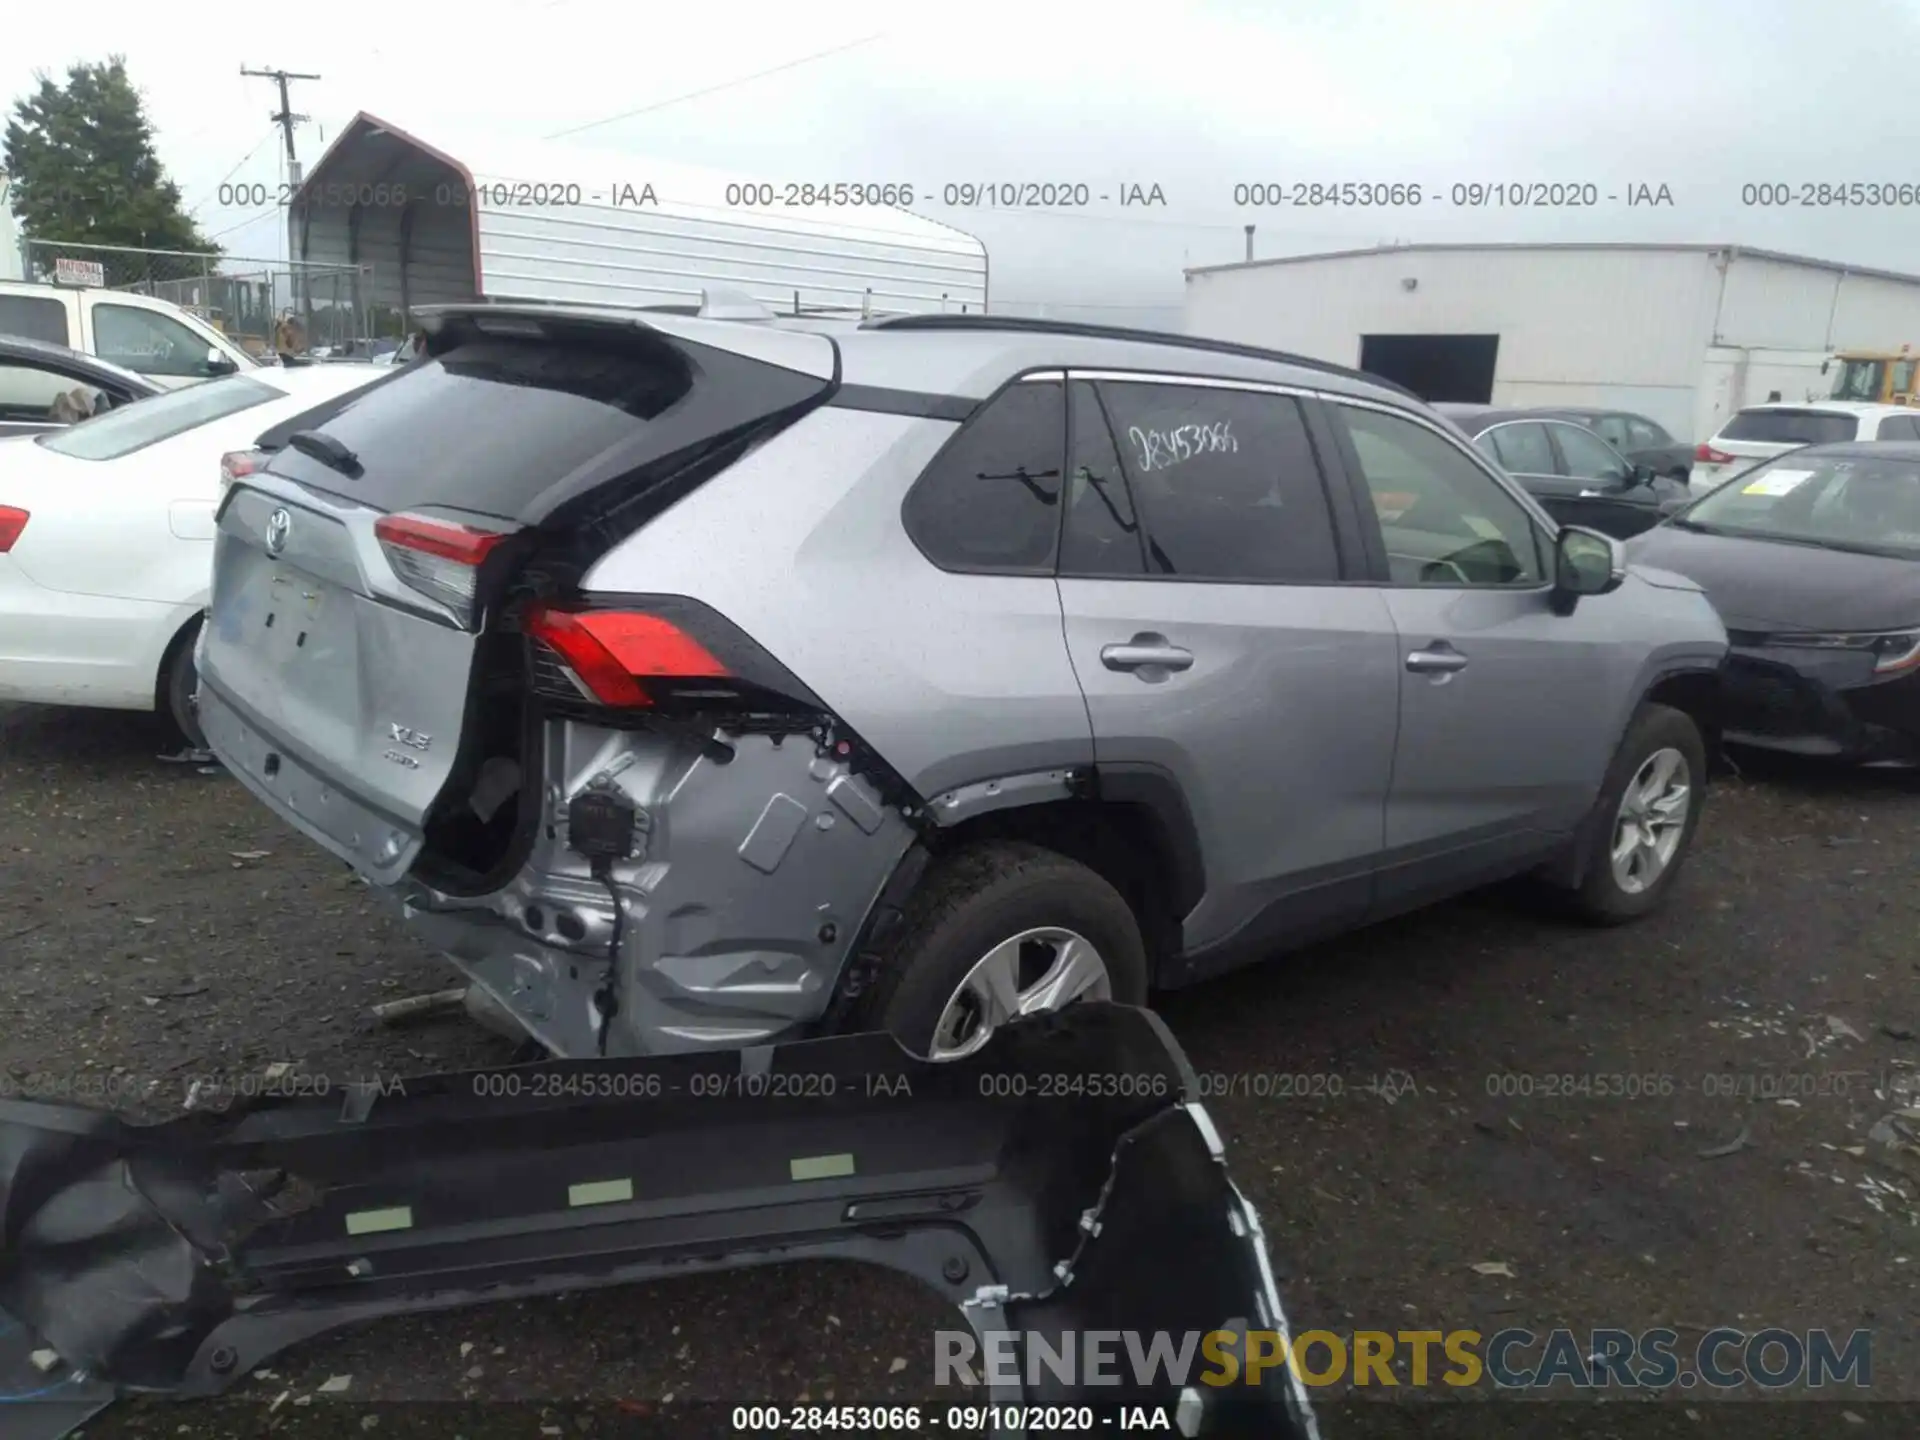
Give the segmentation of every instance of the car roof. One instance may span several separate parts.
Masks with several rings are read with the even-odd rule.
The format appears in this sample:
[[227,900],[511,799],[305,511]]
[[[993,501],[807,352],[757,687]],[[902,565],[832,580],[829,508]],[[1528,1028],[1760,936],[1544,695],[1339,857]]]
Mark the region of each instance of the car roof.
[[1524,420],[1539,421],[1555,421],[1568,424],[1578,424],[1575,416],[1581,413],[1601,414],[1614,413],[1629,413],[1603,411],[1581,412],[1561,408],[1507,407],[1449,402],[1434,404],[1434,410],[1459,424],[1470,422],[1479,431],[1495,425]]
[[686,314],[686,307],[664,310],[512,302],[425,306],[419,311],[429,331],[450,319],[489,316],[554,316],[650,327],[687,340],[727,349],[751,349],[780,364],[782,350],[797,360],[802,336],[829,338],[838,351],[842,384],[974,399],[986,399],[1017,374],[1071,368],[1248,380],[1422,406],[1425,402],[1394,382],[1327,361],[1204,337],[1022,317],[948,314],[906,315],[866,321],[832,317],[721,318]]
[[76,371],[92,372],[148,394],[157,393],[160,387],[145,377],[111,362],[64,345],[22,336],[0,334],[0,358],[24,361],[40,361],[61,365]]
[[1843,414],[1857,417],[1920,413],[1910,407],[1871,402],[1862,402],[1835,400],[1819,400],[1802,402],[1770,402],[1745,406],[1737,414],[1782,411],[1801,413],[1812,412]]
[[1772,459],[1783,461],[1794,459],[1835,457],[1892,459],[1920,463],[1920,441],[1863,441],[1856,440],[1810,445],[1796,448]]

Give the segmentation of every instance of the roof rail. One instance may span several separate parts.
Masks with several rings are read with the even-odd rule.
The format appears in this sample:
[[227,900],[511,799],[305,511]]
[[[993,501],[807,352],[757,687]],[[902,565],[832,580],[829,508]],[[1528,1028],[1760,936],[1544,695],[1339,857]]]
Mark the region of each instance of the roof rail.
[[1386,388],[1423,404],[1427,402],[1409,389],[1382,376],[1306,356],[1227,341],[1169,332],[1059,320],[1008,316],[931,313],[877,318],[862,324],[861,329],[984,331],[1003,331],[1151,343],[1277,362],[1358,380]]

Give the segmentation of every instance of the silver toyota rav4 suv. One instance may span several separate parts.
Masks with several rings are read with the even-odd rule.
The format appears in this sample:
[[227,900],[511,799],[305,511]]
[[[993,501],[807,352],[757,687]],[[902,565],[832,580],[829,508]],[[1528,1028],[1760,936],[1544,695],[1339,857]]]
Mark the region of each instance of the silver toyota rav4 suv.
[[745,1046],[830,1030],[887,1029],[919,1054],[965,1055],[1006,1018],[1096,996],[1130,1001],[1501,878],[1534,875],[1603,924],[1643,915],[1670,889],[1701,814],[1725,631],[1702,591],[1677,575],[1628,568],[1615,541],[1555,523],[1451,426],[1389,383],[1321,362],[1177,336],[985,317],[925,316],[857,324],[531,306],[440,309],[423,357],[272,441],[222,502],[211,615],[198,652],[201,720],[213,750],[261,801],[358,872],[465,973],[475,1015],[569,1057]]

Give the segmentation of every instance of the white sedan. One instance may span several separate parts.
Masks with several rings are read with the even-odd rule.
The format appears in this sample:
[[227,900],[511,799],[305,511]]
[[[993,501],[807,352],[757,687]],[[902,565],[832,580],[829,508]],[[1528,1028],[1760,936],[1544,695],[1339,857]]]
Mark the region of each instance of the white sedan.
[[202,744],[192,705],[194,643],[210,589],[216,509],[225,481],[263,461],[255,442],[283,440],[291,419],[319,421],[362,387],[399,372],[367,363],[258,369],[159,395],[46,434],[0,440],[0,700],[160,712],[191,746]]

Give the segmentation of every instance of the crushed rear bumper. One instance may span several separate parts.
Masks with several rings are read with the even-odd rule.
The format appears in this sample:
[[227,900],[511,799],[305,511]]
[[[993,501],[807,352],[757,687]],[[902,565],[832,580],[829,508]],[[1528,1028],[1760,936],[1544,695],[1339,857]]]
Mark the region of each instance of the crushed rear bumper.
[[50,1346],[68,1369],[38,1378],[40,1400],[8,1407],[8,1434],[61,1436],[118,1393],[213,1396],[289,1345],[354,1321],[812,1257],[865,1260],[910,1274],[952,1301],[990,1355],[1014,1332],[1015,1380],[992,1373],[979,1389],[928,1389],[935,1404],[1162,1406],[1175,1434],[1316,1438],[1305,1389],[1284,1364],[1235,1385],[1204,1384],[1201,1373],[1063,1379],[1030,1348],[1061,1354],[1068,1332],[1229,1333],[1290,1343],[1259,1220],[1231,1181],[1183,1053],[1149,1011],[1090,1003],[1005,1028],[968,1060],[934,1065],[906,1054],[886,1035],[853,1035],[731,1052],[537,1065],[418,1078],[321,1097],[273,1098],[142,1127],[82,1106],[0,1102],[0,1325],[0,1379],[22,1396],[37,1372],[18,1375],[30,1349]]

